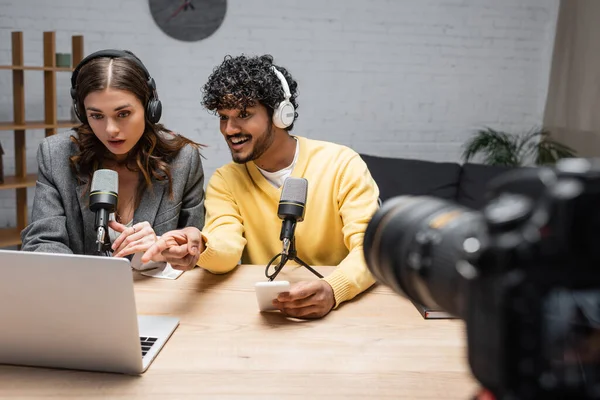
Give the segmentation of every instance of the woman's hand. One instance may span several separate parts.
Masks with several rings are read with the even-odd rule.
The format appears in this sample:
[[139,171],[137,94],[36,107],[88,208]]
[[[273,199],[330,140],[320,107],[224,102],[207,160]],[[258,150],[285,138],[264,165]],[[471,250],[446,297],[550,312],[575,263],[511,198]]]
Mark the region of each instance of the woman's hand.
[[170,263],[173,269],[182,270],[189,270],[195,267],[201,253],[204,251],[205,247],[200,230],[194,227],[187,227],[182,229],[166,232],[144,255],[141,260],[144,263],[151,261],[157,261],[157,257],[161,257],[166,261]]
[[147,221],[138,223],[129,228],[115,221],[110,221],[108,226],[117,232],[121,233],[112,245],[113,253],[113,257],[123,257],[140,252],[144,252],[157,242],[157,237],[151,225]]

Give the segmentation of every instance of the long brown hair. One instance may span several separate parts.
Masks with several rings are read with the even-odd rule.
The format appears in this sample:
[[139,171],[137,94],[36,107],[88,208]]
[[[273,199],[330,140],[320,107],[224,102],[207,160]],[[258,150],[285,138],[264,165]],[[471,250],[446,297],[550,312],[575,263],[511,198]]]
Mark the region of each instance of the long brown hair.
[[[128,154],[125,163],[129,170],[139,172],[140,178],[137,192],[135,198],[135,207],[137,208],[144,191],[152,187],[152,177],[158,181],[168,181],[168,194],[172,197],[172,173],[170,164],[182,148],[189,145],[199,149],[202,145],[169,130],[159,123],[155,124],[149,121],[148,116],[145,110],[145,129],[140,139]],[[83,101],[90,93],[110,88],[127,91],[136,96],[146,109],[152,94],[147,82],[146,74],[136,63],[126,57],[120,58],[101,57],[90,61],[81,68],[77,77],[76,90],[77,107],[81,114],[85,112]],[[74,129],[78,135],[70,138],[78,146],[79,152],[70,158],[71,166],[77,175],[87,177],[88,189],[94,172],[102,167],[103,161],[110,157],[110,152],[96,136],[87,122],[87,118],[83,117],[84,122]],[[112,60],[112,70],[109,78],[109,70]]]

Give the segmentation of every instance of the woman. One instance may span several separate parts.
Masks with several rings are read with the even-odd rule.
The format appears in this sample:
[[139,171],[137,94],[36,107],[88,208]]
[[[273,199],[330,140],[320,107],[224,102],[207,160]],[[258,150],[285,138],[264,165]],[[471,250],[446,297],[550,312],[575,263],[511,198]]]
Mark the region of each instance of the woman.
[[58,253],[97,254],[96,235],[94,224],[95,215],[89,208],[89,191],[94,172],[99,169],[110,169],[118,172],[118,201],[114,218],[109,225],[112,235],[113,256],[120,257],[143,252],[156,242],[158,236],[170,230],[191,226],[204,227],[204,213],[203,170],[199,150],[200,145],[182,136],[173,133],[160,124],[161,104],[156,93],[155,83],[139,59],[129,52],[114,50],[104,50],[88,56],[78,65],[73,74],[71,94],[75,111],[82,123],[71,136],[67,133],[47,137],[40,145],[38,152],[38,174],[31,223],[22,231],[22,250]]

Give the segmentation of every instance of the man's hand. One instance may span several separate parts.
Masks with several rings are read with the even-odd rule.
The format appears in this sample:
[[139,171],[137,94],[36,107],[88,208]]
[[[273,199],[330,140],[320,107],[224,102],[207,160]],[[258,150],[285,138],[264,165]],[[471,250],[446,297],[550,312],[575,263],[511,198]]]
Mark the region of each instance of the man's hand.
[[112,245],[113,253],[113,257],[124,257],[131,254],[145,251],[155,244],[157,237],[153,229],[147,221],[136,224],[129,228],[115,221],[110,221],[109,224],[110,228],[121,234],[119,236]]
[[190,270],[194,268],[202,251],[204,251],[204,245],[200,230],[194,227],[187,227],[180,230],[169,231],[160,237],[153,246],[146,251],[141,260],[144,264],[150,261],[168,261],[174,269],[183,270]]
[[319,280],[315,281],[304,281],[293,284],[288,292],[280,293],[276,300],[273,301],[273,305],[288,316],[300,318],[320,318],[328,314],[335,305],[335,300],[332,287],[325,280]]

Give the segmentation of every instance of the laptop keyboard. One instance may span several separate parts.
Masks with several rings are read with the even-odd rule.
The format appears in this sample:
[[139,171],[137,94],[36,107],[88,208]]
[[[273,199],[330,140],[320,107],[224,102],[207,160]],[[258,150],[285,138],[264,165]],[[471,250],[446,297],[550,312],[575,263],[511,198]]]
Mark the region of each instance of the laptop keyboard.
[[140,340],[142,352],[142,356],[145,356],[152,346],[157,340],[157,338],[153,337],[140,337]]

